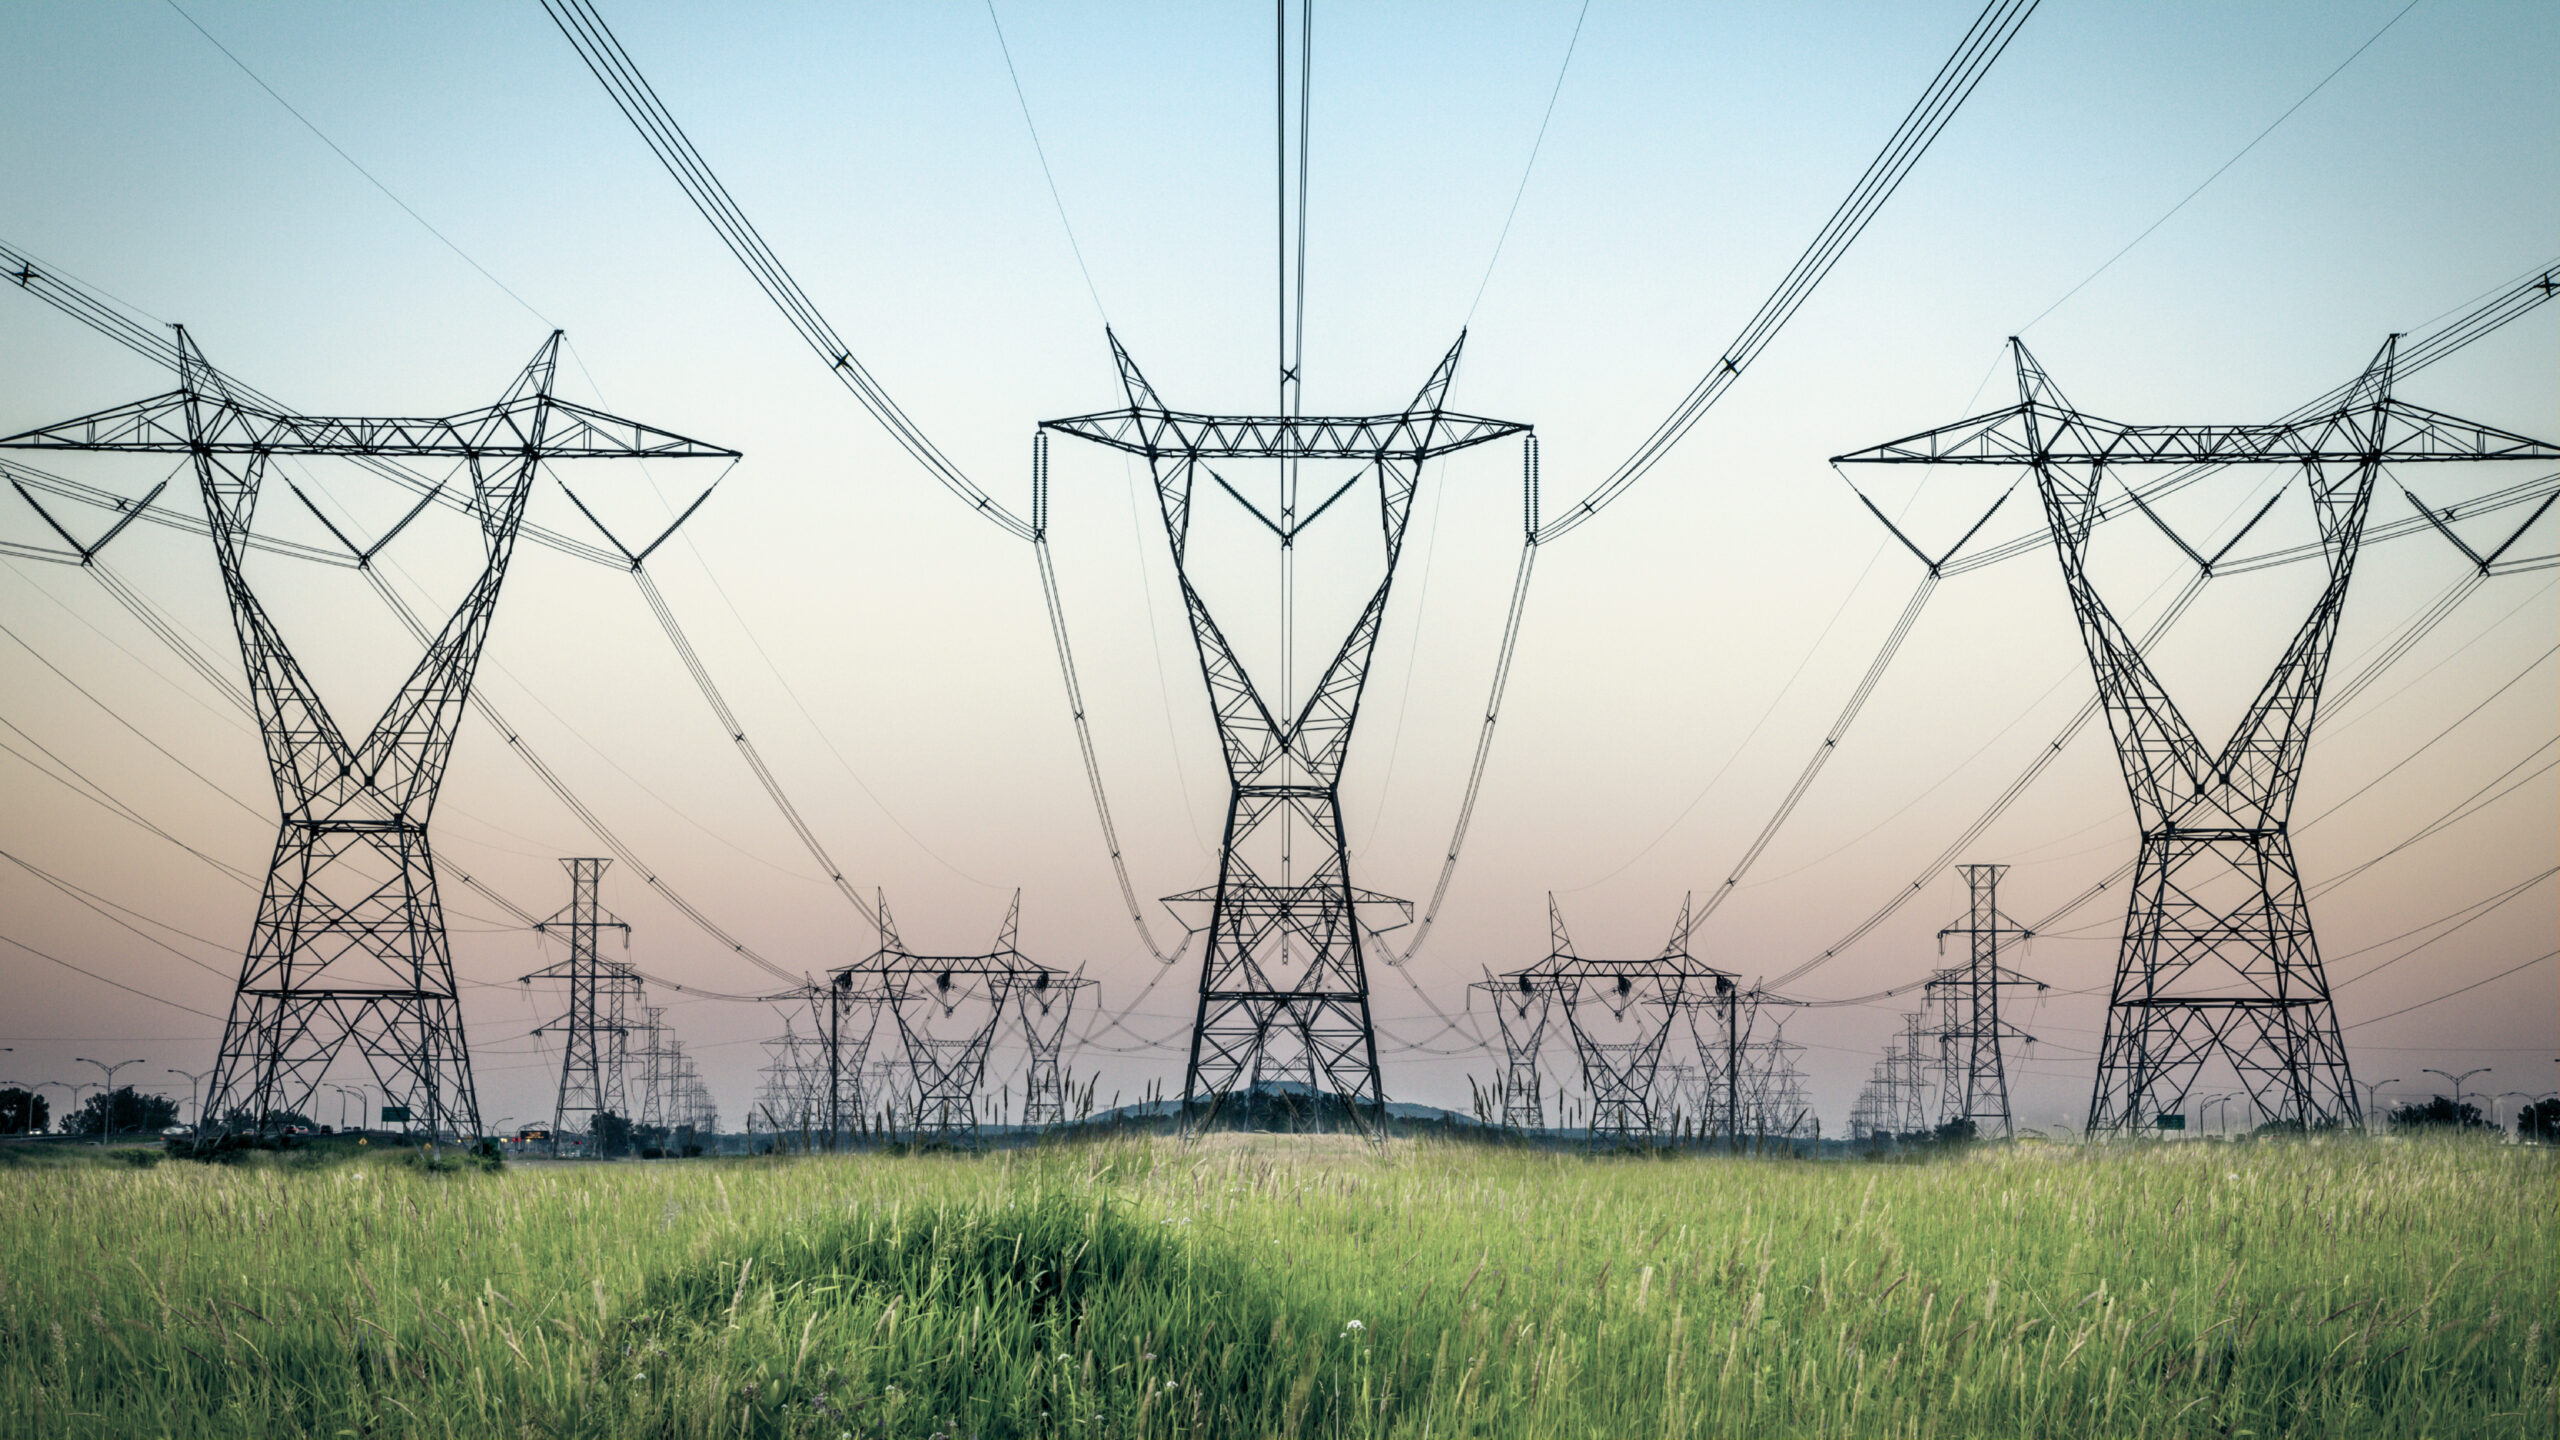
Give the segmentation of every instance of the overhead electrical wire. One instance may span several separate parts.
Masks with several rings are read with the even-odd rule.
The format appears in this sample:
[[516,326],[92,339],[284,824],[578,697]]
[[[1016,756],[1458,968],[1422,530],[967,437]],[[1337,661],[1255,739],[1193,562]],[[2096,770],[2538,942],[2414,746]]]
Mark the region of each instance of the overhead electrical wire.
[[793,329],[901,448],[934,478],[977,513],[1018,539],[1032,539],[1032,526],[975,483],[928,438],[834,330],[739,207],[589,0],[543,0],[544,8],[578,56],[686,196]]
[[1981,12],[1878,155],[1785,276],[1711,368],[1639,446],[1586,495],[1541,527],[1537,540],[1546,544],[1578,528],[1631,488],[1676,446],[1773,340],[1881,210],[1991,68],[2035,9],[2037,0],[1993,0]]

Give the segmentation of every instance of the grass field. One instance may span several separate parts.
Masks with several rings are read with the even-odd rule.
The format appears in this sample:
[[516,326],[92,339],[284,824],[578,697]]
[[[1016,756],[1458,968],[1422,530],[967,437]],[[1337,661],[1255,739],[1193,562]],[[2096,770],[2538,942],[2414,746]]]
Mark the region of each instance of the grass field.
[[553,1165],[433,1173],[386,1158],[219,1167],[49,1159],[0,1165],[10,1221],[0,1232],[0,1429],[11,1435],[1628,1435],[2550,1435],[2556,1424],[2553,1312],[2560,1307],[2560,1154],[2453,1140],[2150,1146],[2090,1152],[2033,1143],[1920,1164],[1572,1157],[1409,1140],[1376,1153],[1342,1140],[1221,1137],[1198,1143],[1110,1142],[1032,1153]]

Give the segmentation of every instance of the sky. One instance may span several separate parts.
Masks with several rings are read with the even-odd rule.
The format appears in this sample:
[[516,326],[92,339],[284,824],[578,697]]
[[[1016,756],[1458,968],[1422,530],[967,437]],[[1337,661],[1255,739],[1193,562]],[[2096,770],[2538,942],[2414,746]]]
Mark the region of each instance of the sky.
[[[2388,333],[2419,331],[2550,261],[2560,225],[2560,10],[2519,4],[2099,5],[2050,0],[1784,334],[1671,456],[1607,513],[1542,550],[1473,829],[1430,945],[1372,979],[1388,1093],[1458,1107],[1492,1070],[1464,986],[1543,956],[1550,893],[1586,954],[1651,954],[1683,900],[1720,886],[1799,774],[1923,577],[1826,460],[2012,401],[2011,334],[2090,412],[2134,422],[2266,420],[2358,373]],[[983,949],[1018,886],[1026,953],[1089,974],[1114,1024],[1069,1057],[1103,1100],[1179,1082],[1197,969],[1157,965],[1127,924],[1082,770],[1031,552],[937,488],[829,378],[688,205],[537,5],[261,6],[155,2],[0,9],[0,237],[153,323],[184,322],[215,363],[308,413],[449,413],[493,400],[553,327],[567,331],[560,392],[746,455],[649,570],[775,775],[854,884],[884,893],[916,949]],[[1019,6],[969,8],[614,5],[604,13],[743,209],[864,362],[959,468],[1022,510],[1036,422],[1119,404],[1106,322],[1176,409],[1266,411],[1275,385],[1271,15],[1255,6]],[[1707,370],[1850,187],[1973,18],[1967,6],[1699,7],[1565,4],[1314,8],[1304,405],[1312,413],[1395,409],[1465,329],[1453,406],[1536,426],[1549,514],[1627,455]],[[276,821],[254,729],[77,567],[0,560],[0,851],[0,971],[12,988],[0,1081],[92,1079],[84,1056],[176,1088],[209,1066],[249,918]],[[2322,720],[2303,774],[2296,845],[2357,1078],[2406,1099],[2483,1064],[2470,1092],[2550,1092],[2557,1036],[2549,962],[2410,1011],[2553,948],[2559,613],[2549,569],[2491,579]],[[1927,864],[2047,746],[2092,688],[2049,548],[1944,581],[1819,781],[1694,942],[1699,958],[1750,977],[1792,970],[1918,880],[1911,902],[1790,992],[1855,997],[1925,977],[1965,892]],[[528,545],[507,582],[478,694],[688,901],[794,972],[846,964],[875,942],[755,782],[625,572]],[[1504,443],[1427,473],[1343,786],[1355,884],[1426,899],[1457,815],[1520,549],[1517,451]],[[1142,897],[1210,882],[1225,793],[1204,694],[1141,467],[1060,441],[1051,539],[1109,801]],[[559,857],[602,852],[487,723],[465,725],[434,826],[438,856],[541,915],[568,899]],[[2104,732],[2092,728],[1960,858],[2009,864],[2003,908],[2038,919],[2132,856],[2137,832]],[[557,988],[515,982],[558,955],[483,899],[447,886],[485,1118],[521,1122],[551,1111]],[[2059,919],[2011,962],[2049,984],[2011,1071],[2022,1125],[2080,1122],[2124,914],[2113,894]],[[2315,566],[2216,579],[2153,659],[2201,733],[2226,733],[2312,599]],[[416,653],[353,572],[261,558],[252,574],[343,720],[364,724]],[[1,431],[165,391],[170,378],[31,297],[0,297]],[[2406,381],[2414,402],[2548,439],[2560,431],[2549,307]],[[2332,696],[2469,567],[2427,532],[2372,545],[2345,610]],[[227,664],[236,653],[203,538],[137,525],[106,561]],[[649,973],[716,991],[767,984],[617,865],[604,888]],[[732,1124],[756,1086],[774,1009],[657,991]],[[1906,999],[1796,1013],[1810,1093],[1836,1132]],[[2010,477],[1891,469],[1850,476],[1925,543],[1951,544]],[[616,533],[655,532],[717,471],[593,466],[570,481]],[[2126,613],[2151,615],[2185,562],[2137,518],[2100,532],[2098,582]],[[469,573],[469,532],[437,515],[386,552],[394,583],[449,607]],[[1268,600],[1269,546],[1231,528],[1194,557],[1239,616]],[[2272,476],[2236,473],[2178,496],[2163,518],[2220,543]],[[407,508],[381,484],[315,465],[308,481],[370,534]],[[1349,615],[1350,551],[1302,570],[1305,635]],[[2401,476],[2437,507],[2534,477],[2504,465]],[[47,467],[134,495],[166,468],[63,455]],[[2298,486],[2243,550],[2311,535]],[[276,496],[261,531],[328,544],[308,513]],[[155,837],[54,777],[69,768],[175,839]],[[40,518],[6,495],[0,539],[51,544]],[[546,482],[533,521],[583,535],[588,522]],[[2036,523],[2022,494],[1983,533],[2006,540]],[[2510,553],[2560,550],[2549,514]],[[2376,524],[2412,513],[2385,484]]]

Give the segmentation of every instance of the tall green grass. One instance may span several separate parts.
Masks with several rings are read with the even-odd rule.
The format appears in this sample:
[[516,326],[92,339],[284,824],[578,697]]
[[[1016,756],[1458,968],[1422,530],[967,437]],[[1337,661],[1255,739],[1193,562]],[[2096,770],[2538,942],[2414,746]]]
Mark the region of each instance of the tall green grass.
[[1332,1141],[1216,1138],[1192,1148],[1144,1140],[1029,1153],[425,1170],[387,1160],[0,1166],[0,1433],[15,1435],[1692,1435],[2548,1435],[2560,1410],[2551,1335],[2560,1271],[2553,1153],[2461,1141],[1996,1148],[1929,1165],[1575,1157],[1401,1141],[1380,1154]]

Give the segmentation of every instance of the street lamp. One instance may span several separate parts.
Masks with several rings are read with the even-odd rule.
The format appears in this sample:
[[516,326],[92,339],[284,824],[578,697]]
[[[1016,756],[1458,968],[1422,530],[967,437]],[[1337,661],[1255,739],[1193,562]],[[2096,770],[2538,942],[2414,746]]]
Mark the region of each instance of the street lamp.
[[199,1090],[202,1080],[214,1072],[190,1072],[170,1067],[167,1072],[190,1079],[190,1107],[195,1113],[194,1128],[201,1133],[204,1127],[204,1118]]
[[2452,1081],[2454,1088],[2453,1100],[2458,1117],[2462,1103],[2463,1085],[2470,1077],[2493,1070],[2492,1066],[2482,1066],[2457,1074],[2426,1066],[2423,1072],[2440,1075]]
[[2375,1108],[2378,1104],[2378,1091],[2382,1086],[2401,1082],[2402,1077],[2392,1077],[2388,1079],[2369,1083],[2350,1081],[2351,1084],[2356,1084],[2366,1092],[2366,1104],[2364,1109],[2365,1129],[2369,1132],[2373,1129]]
[[115,1074],[121,1069],[134,1064],[147,1063],[140,1058],[112,1063],[96,1061],[85,1057],[75,1057],[76,1063],[87,1063],[99,1068],[105,1076],[104,1087],[106,1102],[102,1109],[100,1147],[105,1146],[108,1137],[114,1131]]
[[2529,1092],[2511,1091],[2501,1093],[2493,1098],[2493,1121],[2502,1132],[2505,1128],[2505,1122],[2502,1117],[2503,1109],[2501,1102],[2507,1098],[2521,1098],[2529,1100],[2535,1098]]

